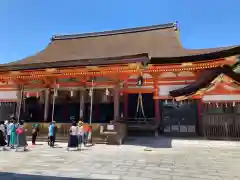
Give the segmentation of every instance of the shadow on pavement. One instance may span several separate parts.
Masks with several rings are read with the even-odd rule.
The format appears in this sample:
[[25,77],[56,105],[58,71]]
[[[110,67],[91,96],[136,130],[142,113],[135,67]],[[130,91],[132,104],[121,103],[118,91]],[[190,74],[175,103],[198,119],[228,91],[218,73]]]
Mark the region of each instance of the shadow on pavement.
[[[79,178],[63,177],[50,176],[38,175],[34,175],[22,174],[12,173],[4,172],[0,172],[0,179],[2,180],[101,180],[100,179],[97,179],[83,178]],[[101,179],[102,180],[103,180],[105,179]]]
[[172,148],[172,138],[168,138],[154,137],[130,137],[126,139],[124,144],[127,145],[139,146],[143,146],[149,148]]

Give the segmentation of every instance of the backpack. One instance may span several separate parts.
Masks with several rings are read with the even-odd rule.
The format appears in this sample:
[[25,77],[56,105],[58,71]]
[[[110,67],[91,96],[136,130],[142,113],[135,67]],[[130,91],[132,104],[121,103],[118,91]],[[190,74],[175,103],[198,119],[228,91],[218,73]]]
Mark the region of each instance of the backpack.
[[18,128],[16,131],[18,135],[24,134],[22,133],[24,132],[23,128]]

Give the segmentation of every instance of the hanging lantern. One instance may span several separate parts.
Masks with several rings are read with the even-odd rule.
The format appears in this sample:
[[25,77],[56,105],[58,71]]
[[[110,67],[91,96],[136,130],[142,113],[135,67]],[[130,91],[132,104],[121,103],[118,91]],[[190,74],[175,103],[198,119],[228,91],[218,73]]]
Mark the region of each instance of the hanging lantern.
[[124,82],[122,80],[120,83],[120,87],[121,89],[124,88]]
[[168,102],[169,101],[165,100],[165,104],[168,104]]
[[225,103],[225,107],[228,107],[228,105],[229,104]]
[[109,91],[107,87],[106,89],[106,93],[105,91],[106,96],[109,96]]
[[139,76],[137,80],[137,84],[138,86],[142,86],[143,84],[143,77],[141,76]]
[[58,91],[56,87],[54,90],[54,95],[55,97],[58,96]]
[[220,104],[216,103],[216,107],[219,107],[219,105]]
[[74,93],[72,89],[70,92],[70,96],[73,97]]
[[91,98],[92,94],[93,94],[91,88],[89,91],[89,95]]
[[235,107],[236,105],[235,101],[234,101],[232,106]]

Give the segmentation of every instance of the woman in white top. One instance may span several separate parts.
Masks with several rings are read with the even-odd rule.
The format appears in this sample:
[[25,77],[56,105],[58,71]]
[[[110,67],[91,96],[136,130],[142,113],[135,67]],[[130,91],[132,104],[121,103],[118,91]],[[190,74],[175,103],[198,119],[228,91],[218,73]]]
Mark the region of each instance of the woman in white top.
[[81,143],[82,145],[84,141],[84,131],[83,122],[81,121],[79,121],[78,126],[78,142],[81,147]]
[[79,133],[78,127],[76,122],[74,122],[70,128],[69,131],[69,136],[68,145],[68,149],[70,148],[74,148],[78,149],[78,131]]

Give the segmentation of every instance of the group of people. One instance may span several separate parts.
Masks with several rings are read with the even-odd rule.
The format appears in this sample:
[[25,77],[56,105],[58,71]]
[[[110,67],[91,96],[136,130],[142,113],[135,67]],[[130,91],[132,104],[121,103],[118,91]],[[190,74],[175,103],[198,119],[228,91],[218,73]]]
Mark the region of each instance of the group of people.
[[0,121],[0,146],[2,150],[5,150],[5,146],[7,146],[11,148],[12,149],[16,149],[16,150],[21,147],[25,150],[23,151],[25,151],[27,147],[26,134],[25,135],[24,121],[19,121],[19,122],[14,118],[13,117],[10,121],[6,120],[4,123],[4,121]]
[[[15,118],[11,118],[13,119],[5,121],[0,121],[0,149],[1,147],[4,151],[6,146],[10,147],[12,149],[16,149],[16,150],[21,147],[25,150],[27,149],[28,144],[27,144],[25,128],[24,127],[24,121],[18,121],[17,122]],[[68,149],[73,148],[80,149],[82,145],[86,145],[89,140],[90,142],[92,130],[91,126],[84,126],[84,123],[81,121],[77,122],[79,123],[73,122],[72,125],[69,130]],[[55,122],[54,121],[50,123],[48,130],[49,130],[48,137],[48,144],[50,147],[54,147],[55,142],[56,138],[57,127]],[[36,145],[36,140],[39,130],[39,125],[35,123],[32,127],[32,145]]]
[[73,122],[72,125],[69,130],[68,151],[69,150],[71,149],[69,148],[73,148],[77,149],[81,148],[82,145],[86,145],[86,144],[91,138],[91,133],[92,131],[91,126],[85,126],[84,128],[84,123],[81,121],[77,122],[79,123]]

